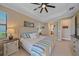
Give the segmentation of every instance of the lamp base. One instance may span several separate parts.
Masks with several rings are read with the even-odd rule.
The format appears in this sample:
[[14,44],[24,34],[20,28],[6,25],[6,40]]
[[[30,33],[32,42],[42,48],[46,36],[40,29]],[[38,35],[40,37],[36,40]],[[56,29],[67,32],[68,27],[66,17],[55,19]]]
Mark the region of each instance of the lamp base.
[[42,33],[39,33],[39,35],[42,35]]
[[12,40],[13,38],[13,36],[9,36],[9,40]]

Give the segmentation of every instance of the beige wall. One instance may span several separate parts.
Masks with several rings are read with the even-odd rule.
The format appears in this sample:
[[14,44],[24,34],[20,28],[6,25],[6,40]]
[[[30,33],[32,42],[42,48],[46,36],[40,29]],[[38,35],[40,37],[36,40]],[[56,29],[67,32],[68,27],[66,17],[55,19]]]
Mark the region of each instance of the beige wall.
[[[19,13],[8,8],[4,7],[0,5],[0,10],[6,12],[8,16],[8,18],[7,25],[12,27],[12,25],[15,30],[16,34],[14,34],[14,36],[18,36],[19,38],[20,32],[21,31],[31,31],[36,30],[35,26],[36,28],[36,25],[37,27],[39,23],[44,25],[45,27],[45,29],[43,31],[44,34],[47,34],[47,26],[46,25],[48,24],[44,23],[43,23],[39,21],[35,20],[32,18]],[[24,27],[24,21],[27,21],[35,23],[34,24],[35,27],[33,27],[35,28],[30,28],[26,27],[24,29],[23,25]]]

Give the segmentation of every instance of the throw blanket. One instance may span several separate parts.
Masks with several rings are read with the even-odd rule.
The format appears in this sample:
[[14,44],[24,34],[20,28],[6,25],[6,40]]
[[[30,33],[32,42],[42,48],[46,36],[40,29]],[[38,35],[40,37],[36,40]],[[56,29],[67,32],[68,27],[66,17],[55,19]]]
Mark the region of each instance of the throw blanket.
[[49,50],[51,47],[52,43],[52,39],[48,37],[45,37],[45,38],[41,40],[33,45],[31,51],[32,51],[31,54],[33,56],[41,56],[48,55],[49,51]]

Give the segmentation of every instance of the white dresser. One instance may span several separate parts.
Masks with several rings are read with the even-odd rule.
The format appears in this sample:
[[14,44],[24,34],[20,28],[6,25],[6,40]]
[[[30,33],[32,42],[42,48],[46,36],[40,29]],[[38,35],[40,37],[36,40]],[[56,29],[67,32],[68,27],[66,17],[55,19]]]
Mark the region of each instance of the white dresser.
[[79,56],[79,39],[78,39],[74,37],[72,37],[73,49],[73,55],[75,56]]
[[4,48],[4,54],[5,56],[10,55],[18,51],[18,40],[5,40],[3,44]]

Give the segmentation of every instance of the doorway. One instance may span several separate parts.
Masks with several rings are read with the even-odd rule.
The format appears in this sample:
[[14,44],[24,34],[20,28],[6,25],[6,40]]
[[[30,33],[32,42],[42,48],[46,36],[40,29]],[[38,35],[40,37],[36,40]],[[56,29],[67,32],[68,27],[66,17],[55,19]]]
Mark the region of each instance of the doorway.
[[71,22],[70,24],[70,19],[64,19],[66,20],[61,20],[61,39],[64,40],[70,40],[71,34],[70,28],[71,30],[70,26]]

